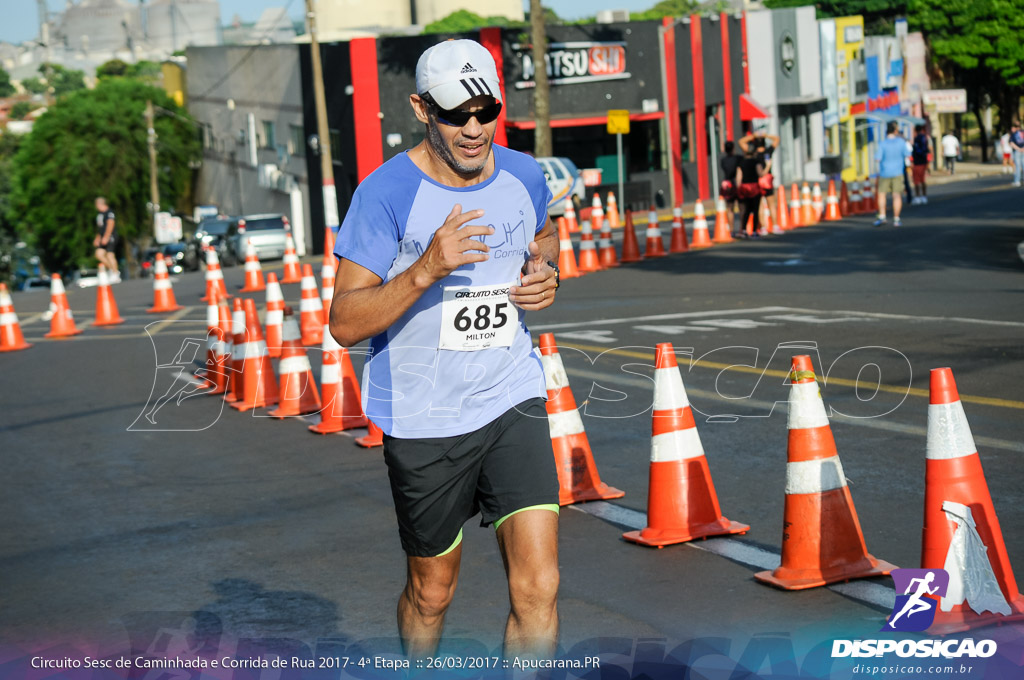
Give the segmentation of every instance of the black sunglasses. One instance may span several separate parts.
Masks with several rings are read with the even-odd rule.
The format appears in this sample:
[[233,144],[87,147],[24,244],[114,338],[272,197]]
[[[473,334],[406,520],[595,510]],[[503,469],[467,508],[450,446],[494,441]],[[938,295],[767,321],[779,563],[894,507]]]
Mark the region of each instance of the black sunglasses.
[[467,111],[459,109],[446,110],[440,107],[433,101],[426,102],[431,105],[439,122],[449,126],[464,127],[474,116],[481,125],[486,125],[496,120],[502,109],[502,102],[495,102],[476,111]]

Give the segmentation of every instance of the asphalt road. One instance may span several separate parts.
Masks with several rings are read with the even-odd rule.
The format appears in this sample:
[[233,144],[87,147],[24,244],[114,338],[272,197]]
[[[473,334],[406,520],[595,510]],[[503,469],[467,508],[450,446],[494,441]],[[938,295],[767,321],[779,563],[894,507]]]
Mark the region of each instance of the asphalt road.
[[[639,656],[644,639],[682,641],[722,636],[732,657],[764,638],[788,640],[801,656],[822,639],[875,635],[894,598],[890,579],[881,578],[792,594],[756,583],[752,573],[779,563],[786,463],[786,374],[792,354],[811,353],[822,390],[869,552],[902,567],[920,566],[928,376],[931,367],[952,367],[974,433],[1012,562],[1024,576],[1024,425],[1024,266],[1015,251],[1024,234],[1020,196],[999,176],[937,187],[928,206],[907,207],[902,228],[873,228],[865,217],[659,259],[564,282],[555,306],[528,319],[535,334],[552,331],[558,341],[603,481],[627,492],[623,499],[562,509],[560,526],[562,647],[597,648],[596,637],[632,640]],[[195,273],[175,277],[174,291],[185,311],[160,317],[144,313],[153,298],[148,279],[114,286],[125,324],[105,329],[90,327],[95,290],[68,291],[82,334],[65,341],[45,341],[46,292],[15,294],[14,301],[32,349],[0,356],[4,388],[0,394],[0,436],[3,452],[0,541],[0,642],[25,650],[89,642],[108,649],[152,646],[157,630],[197,626],[214,646],[217,639],[271,638],[309,647],[397,650],[393,605],[404,581],[404,568],[381,451],[356,448],[351,435],[313,436],[302,419],[270,420],[263,411],[239,413],[201,395],[170,403],[146,420],[155,399],[177,384],[175,356],[189,337],[204,342],[203,276]],[[622,530],[643,526],[646,507],[654,346],[661,341],[674,343],[723,512],[752,527],[748,535],[653,550],[622,541]],[[499,650],[507,602],[502,565],[490,532],[469,524],[466,531],[461,583],[446,623],[447,649]],[[244,272],[238,267],[225,271],[230,291],[239,288]],[[285,286],[285,298],[297,308],[299,286]],[[317,351],[309,352],[318,376]]]

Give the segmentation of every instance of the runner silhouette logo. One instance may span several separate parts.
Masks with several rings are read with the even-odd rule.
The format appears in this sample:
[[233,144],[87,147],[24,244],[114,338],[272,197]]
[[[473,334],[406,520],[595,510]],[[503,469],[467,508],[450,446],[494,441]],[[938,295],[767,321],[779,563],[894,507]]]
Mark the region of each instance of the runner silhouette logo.
[[892,612],[882,630],[887,631],[902,631],[909,632],[926,630],[932,625],[940,598],[946,595],[949,582],[949,574],[943,569],[894,569],[891,574],[894,581],[896,596]]

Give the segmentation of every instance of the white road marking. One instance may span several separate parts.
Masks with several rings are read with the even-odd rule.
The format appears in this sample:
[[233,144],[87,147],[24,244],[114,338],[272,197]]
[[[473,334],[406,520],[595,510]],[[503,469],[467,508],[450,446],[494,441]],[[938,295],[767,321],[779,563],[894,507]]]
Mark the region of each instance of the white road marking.
[[[781,562],[780,554],[746,543],[739,539],[723,537],[716,537],[701,541],[692,541],[684,544],[688,547],[712,553],[743,564],[766,570],[777,568]],[[605,501],[596,501],[588,503],[570,505],[570,509],[585,513],[632,530],[639,530],[646,526],[647,517],[645,513],[616,505]],[[824,587],[845,596],[878,607],[891,610],[895,601],[895,594],[892,587],[869,581],[856,581],[830,585]]]
[[845,317],[827,318],[819,316],[807,314],[783,314],[781,315],[772,315],[764,317],[766,319],[795,322],[800,323],[825,324],[856,321],[860,322],[871,321],[875,319],[864,317],[857,317],[849,316]]
[[[642,325],[633,327],[635,330],[667,335],[681,335],[688,331],[695,331],[710,332],[718,330],[718,328],[712,327],[691,326],[683,325]],[[560,332],[559,337],[564,336]]]
[[804,310],[793,310],[787,307],[770,306],[766,307],[731,310],[721,310],[653,315],[637,317],[610,319],[556,324],[530,325],[531,331],[545,331],[592,326],[600,326],[648,321],[657,321],[677,319],[696,319],[704,317],[712,317],[738,315],[753,315],[777,312],[782,313],[792,311],[806,311]]
[[617,338],[612,336],[612,331],[608,330],[590,330],[586,331],[579,331],[563,332],[559,334],[559,338],[566,338],[578,340],[583,340],[608,344],[617,342]]

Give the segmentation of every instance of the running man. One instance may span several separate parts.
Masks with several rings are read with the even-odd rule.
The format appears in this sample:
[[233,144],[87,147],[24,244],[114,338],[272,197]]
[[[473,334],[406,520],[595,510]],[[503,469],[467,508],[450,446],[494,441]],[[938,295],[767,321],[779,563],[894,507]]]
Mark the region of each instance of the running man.
[[932,153],[931,141],[926,132],[925,125],[915,125],[915,133],[912,144],[912,172],[915,195],[911,204],[927,204],[927,195],[926,178],[929,160]]
[[402,546],[407,556],[407,582],[397,604],[398,626],[406,655],[420,658],[435,653],[460,572],[462,525],[480,511],[482,526],[493,525],[507,575],[510,609],[505,630],[505,655],[549,657],[555,650],[558,628],[556,605],[559,576],[557,553],[558,485],[544,401],[544,374],[524,321],[525,312],[551,306],[558,284],[558,238],[545,210],[551,195],[539,165],[528,156],[492,144],[502,104],[497,71],[489,52],[473,40],[448,40],[425,50],[416,67],[416,93],[409,96],[413,114],[425,127],[425,140],[386,162],[359,185],[338,236],[335,253],[340,259],[330,317],[330,332],[343,347],[370,338],[371,355],[364,368],[364,406],[367,416],[384,431],[384,449]]
[[887,125],[887,137],[879,143],[875,159],[879,161],[878,202],[878,216],[873,226],[883,226],[886,221],[886,194],[892,194],[894,220],[893,225],[898,228],[901,224],[900,217],[902,206],[903,174],[907,159],[911,153],[905,140],[899,135],[898,124],[894,121],[890,121]]
[[935,576],[934,572],[929,571],[925,577],[921,578],[911,579],[904,595],[909,594],[911,589],[917,584],[917,590],[907,601],[905,605],[888,623],[889,627],[894,627],[895,621],[905,614],[909,617],[917,613],[929,610],[932,606],[924,602],[922,598],[926,595],[930,595],[935,593],[940,589],[937,584],[933,589],[927,586],[934,580]]
[[113,282],[120,282],[120,275],[115,252],[117,241],[116,220],[114,212],[110,207],[105,197],[100,196],[95,199],[95,206],[97,211],[96,222],[96,234],[92,244],[95,249],[95,258],[108,268]]

